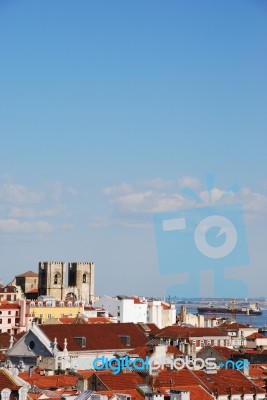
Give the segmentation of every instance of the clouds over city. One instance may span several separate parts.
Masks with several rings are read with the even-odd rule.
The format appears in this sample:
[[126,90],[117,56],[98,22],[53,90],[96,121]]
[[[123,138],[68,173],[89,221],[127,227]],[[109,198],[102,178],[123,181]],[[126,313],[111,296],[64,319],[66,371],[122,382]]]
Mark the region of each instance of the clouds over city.
[[8,234],[35,233],[39,233],[43,234],[50,233],[56,230],[65,229],[71,225],[65,222],[69,215],[65,200],[69,197],[77,196],[77,191],[72,188],[64,188],[61,182],[51,182],[40,184],[33,188],[19,183],[14,183],[10,177],[4,177],[0,182],[0,233]]
[[92,223],[93,226],[102,226],[119,225],[131,227],[148,227],[152,225],[152,215],[156,213],[172,211],[182,209],[195,208],[210,205],[218,205],[238,203],[242,203],[247,218],[256,218],[266,216],[267,210],[267,198],[266,194],[254,192],[248,188],[241,188],[239,189],[235,186],[229,189],[223,189],[215,186],[208,191],[204,186],[197,178],[189,176],[185,176],[173,181],[166,181],[160,178],[154,179],[150,181],[142,181],[135,183],[122,183],[121,185],[105,187],[102,194],[106,197],[110,207],[110,216],[94,216]]

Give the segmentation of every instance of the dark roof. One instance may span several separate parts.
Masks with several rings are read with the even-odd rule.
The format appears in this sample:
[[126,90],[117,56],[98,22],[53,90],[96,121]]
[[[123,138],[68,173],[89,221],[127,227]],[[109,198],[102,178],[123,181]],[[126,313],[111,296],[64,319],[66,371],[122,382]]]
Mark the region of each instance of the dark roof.
[[[147,341],[147,336],[133,323],[121,323],[117,324],[72,324],[64,325],[60,324],[52,325],[41,325],[39,327],[49,339],[52,343],[56,336],[59,348],[63,350],[64,346],[64,339],[66,338],[68,343],[67,347],[69,351],[103,350],[112,349],[128,349],[145,346]],[[129,345],[125,344],[122,339],[123,335],[129,338]],[[82,347],[77,338],[81,338],[85,338],[85,343],[83,343],[84,347]]]
[[24,273],[19,275],[16,275],[16,279],[18,277],[38,277],[38,274],[32,271],[28,271]]
[[207,351],[207,349],[212,349],[210,350],[215,351],[227,360],[230,359],[231,359],[232,355],[240,355],[240,352],[233,349],[227,347],[217,346],[207,346],[203,348],[198,352],[198,355],[202,355],[200,354]]

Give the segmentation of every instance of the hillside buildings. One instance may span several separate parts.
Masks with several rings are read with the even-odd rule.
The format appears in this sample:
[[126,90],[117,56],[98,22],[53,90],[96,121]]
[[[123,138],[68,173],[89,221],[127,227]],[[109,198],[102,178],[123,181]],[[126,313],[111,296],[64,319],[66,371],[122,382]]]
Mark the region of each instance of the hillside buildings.
[[122,323],[130,322],[139,323],[137,322],[148,323],[152,323],[156,325],[160,328],[175,324],[176,320],[176,312],[175,305],[163,301],[155,300],[150,300],[140,297],[118,296],[114,297],[104,296],[94,303],[94,307],[101,307],[112,315],[117,317],[118,321]]

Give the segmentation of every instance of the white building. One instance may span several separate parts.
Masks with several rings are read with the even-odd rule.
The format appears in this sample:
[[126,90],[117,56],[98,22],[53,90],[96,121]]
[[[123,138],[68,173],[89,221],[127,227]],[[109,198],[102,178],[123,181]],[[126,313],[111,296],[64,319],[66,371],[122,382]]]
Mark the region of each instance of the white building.
[[154,300],[150,301],[148,301],[147,316],[147,323],[153,323],[159,327],[161,329],[167,326],[170,326],[176,323],[176,309],[174,304],[170,304],[166,302]]
[[147,323],[147,303],[145,299],[136,297],[119,296],[115,297],[103,296],[99,300],[95,302],[93,306],[96,308],[101,307],[107,311],[108,313],[117,318],[118,322],[124,323],[127,322],[132,322],[136,323],[140,322]]
[[119,296],[115,297],[104,296],[94,303],[94,308],[101,307],[104,309],[110,314],[117,318],[119,322],[123,323],[128,322],[141,323],[153,323],[161,328],[175,324],[176,320],[176,312],[175,305],[158,300],[153,300],[149,301],[144,298],[136,297]]

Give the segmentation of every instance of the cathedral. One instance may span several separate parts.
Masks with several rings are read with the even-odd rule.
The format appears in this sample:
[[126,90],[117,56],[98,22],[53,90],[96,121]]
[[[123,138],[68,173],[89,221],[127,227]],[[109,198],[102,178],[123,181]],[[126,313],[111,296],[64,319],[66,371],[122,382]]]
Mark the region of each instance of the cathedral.
[[94,299],[94,262],[76,262],[68,263],[68,269],[66,262],[54,261],[45,262],[39,262],[39,279],[38,288],[39,296],[45,295],[48,296],[52,296],[59,300],[69,300],[73,301],[80,300],[91,304]]

